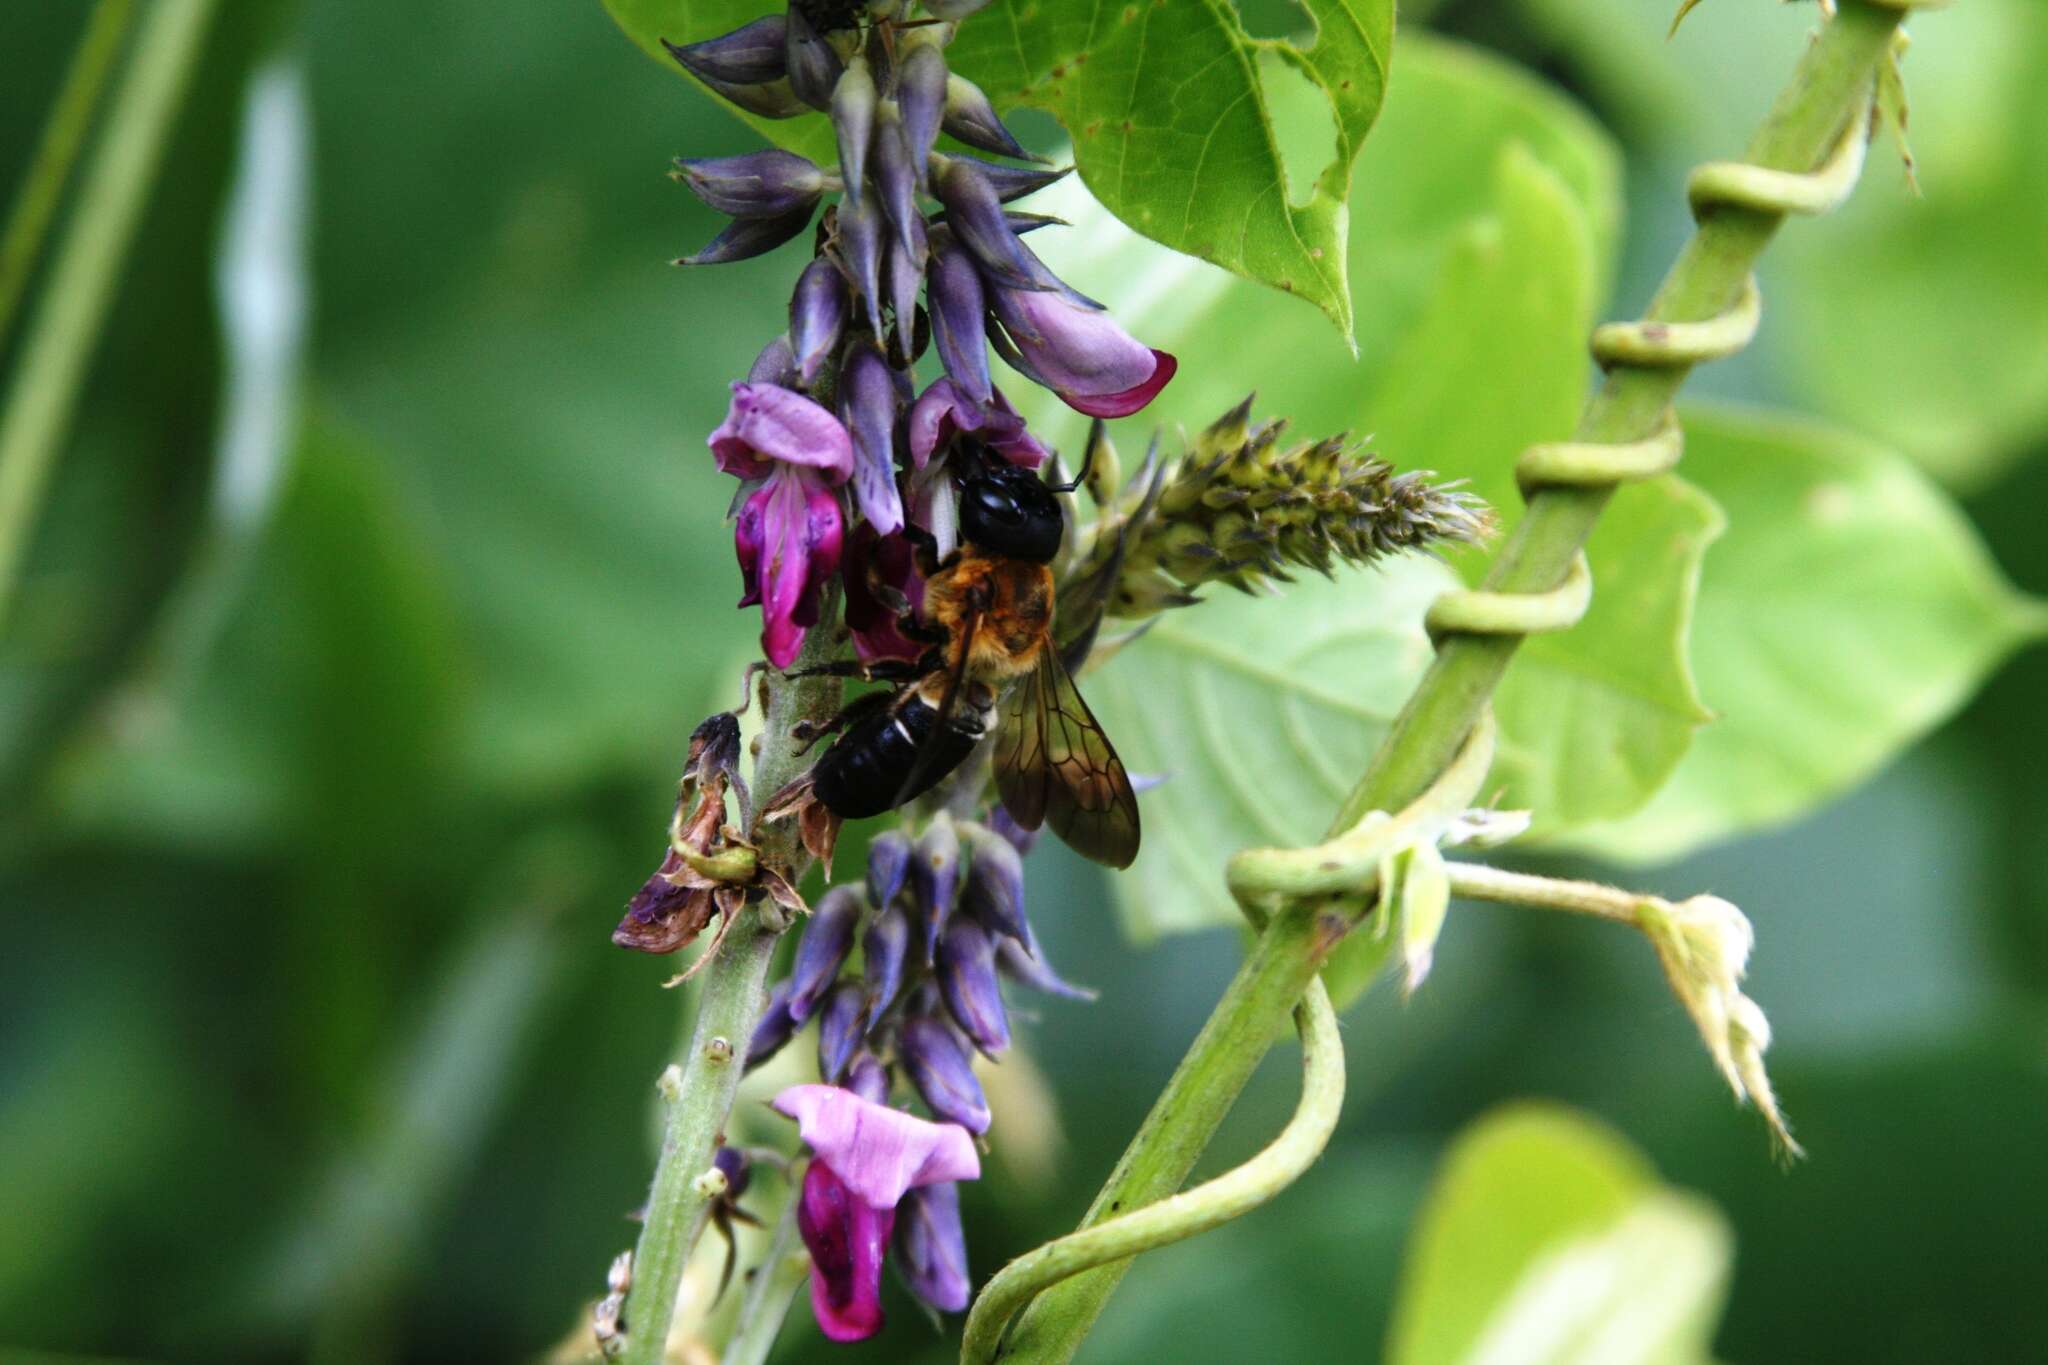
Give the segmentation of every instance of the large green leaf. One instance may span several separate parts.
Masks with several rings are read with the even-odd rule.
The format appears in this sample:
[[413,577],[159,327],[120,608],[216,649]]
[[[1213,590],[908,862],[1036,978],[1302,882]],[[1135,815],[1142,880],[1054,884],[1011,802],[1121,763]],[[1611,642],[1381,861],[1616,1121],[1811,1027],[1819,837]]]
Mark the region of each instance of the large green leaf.
[[1708,556],[1693,635],[1703,696],[1719,718],[1702,731],[1667,786],[1638,815],[1573,833],[1568,842],[1612,857],[1664,859],[1742,831],[1795,818],[1852,787],[1955,710],[2013,648],[2048,631],[2048,611],[2010,588],[1957,508],[1911,464],[1888,450],[1821,423],[1709,406],[1688,410],[1686,469],[1728,510],[1729,530]]
[[[1069,131],[1079,172],[1098,198],[1123,220],[1156,241],[1314,303],[1348,336],[1352,326],[1346,243],[1352,164],[1385,96],[1392,37],[1394,0],[1302,0],[1316,35],[1307,45],[1251,37],[1230,0],[1107,6],[1075,0],[1004,0],[963,24],[948,61],[1006,109],[1032,107],[1053,114]],[[637,44],[673,67],[659,40],[694,41],[729,30],[765,12],[758,0],[605,0],[608,10]],[[1314,92],[1306,118],[1326,126],[1331,148],[1303,196],[1293,196],[1274,106],[1288,83]],[[770,121],[743,116],[770,138],[825,161],[833,160],[829,130],[823,118]]]
[[1730,1238],[1720,1214],[1699,1200],[1661,1187],[1641,1157],[1615,1135],[1564,1110],[1526,1105],[1500,1110],[1467,1129],[1446,1158],[1414,1232],[1386,1355],[1392,1365],[1602,1363],[1703,1362],[1723,1294],[1730,1253]]
[[1313,842],[1363,767],[1396,709],[1428,663],[1429,645],[1420,620],[1431,598],[1451,584],[1447,571],[1428,559],[1405,559],[1379,571],[1347,571],[1331,581],[1307,580],[1276,599],[1230,594],[1168,617],[1084,684],[1091,704],[1132,770],[1166,775],[1168,781],[1142,797],[1146,837],[1134,868],[1116,882],[1128,923],[1139,936],[1239,922],[1221,877],[1224,857],[1249,843],[1291,845]]

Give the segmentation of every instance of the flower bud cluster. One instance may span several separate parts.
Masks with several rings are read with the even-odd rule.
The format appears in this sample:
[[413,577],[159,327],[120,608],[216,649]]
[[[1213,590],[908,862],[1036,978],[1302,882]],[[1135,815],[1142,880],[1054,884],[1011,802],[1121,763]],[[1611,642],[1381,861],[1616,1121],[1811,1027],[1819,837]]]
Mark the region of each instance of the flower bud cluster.
[[[705,42],[666,45],[677,61],[710,89],[748,112],[771,118],[829,114],[839,164],[826,168],[786,149],[676,162],[676,178],[732,223],[679,265],[723,264],[763,254],[815,228],[812,262],[797,276],[786,331],[764,348],[710,442],[720,468],[743,480],[735,538],[747,605],[762,608],[764,654],[775,667],[789,667],[818,618],[823,587],[837,576],[866,612],[854,635],[863,658],[917,656],[882,606],[916,600],[916,574],[899,538],[914,526],[949,548],[957,442],[1035,468],[1046,456],[993,380],[988,351],[1080,411],[1104,418],[1143,408],[1174,374],[1175,360],[1132,339],[1102,308],[1055,276],[1022,237],[1057,221],[1008,207],[1066,172],[937,150],[939,134],[994,157],[1036,162],[1004,125],[984,91],[949,69],[944,52],[960,21],[986,0],[794,0],[787,9]],[[945,376],[917,394],[910,367],[930,348]]]
[[[808,1106],[834,1106],[937,1144],[924,1129],[948,1127],[978,1138],[990,1129],[991,1111],[973,1065],[976,1052],[993,1059],[1011,1044],[1010,1023],[1001,988],[1004,977],[1053,994],[1092,999],[1092,993],[1066,983],[1047,965],[1025,913],[1022,859],[1017,846],[991,828],[940,814],[915,838],[896,830],[879,835],[871,844],[864,882],[838,885],[821,898],[803,933],[790,974],[775,986],[748,1053],[747,1066],[759,1066],[815,1022],[818,1071],[826,1085],[797,1087]],[[911,1187],[890,1210],[858,1207],[829,1190],[804,1192],[813,1227],[805,1235],[821,1265],[848,1238],[872,1227],[865,1214],[890,1212],[898,1267],[914,1294],[938,1311],[963,1310],[970,1286],[955,1184],[937,1180]],[[829,1297],[813,1301],[828,1332],[847,1340],[880,1328],[876,1281],[882,1259],[879,1249],[868,1261],[847,1261],[846,1279],[821,1276]],[[873,1154],[857,1144],[829,1155],[812,1143],[835,1180],[846,1182]],[[920,1101],[932,1122],[918,1120],[890,1105],[897,1094]]]
[[1198,589],[1217,582],[1253,593],[1290,580],[1290,569],[1306,568],[1328,575],[1338,563],[1363,564],[1399,551],[1480,540],[1492,529],[1492,516],[1475,495],[1433,482],[1427,472],[1396,473],[1388,463],[1337,438],[1283,445],[1284,420],[1252,424],[1249,397],[1200,434],[1178,461],[1150,455],[1111,507],[1093,551],[1091,567],[1103,566],[1120,549],[1122,561],[1107,611],[1114,615],[1137,618],[1195,601]]

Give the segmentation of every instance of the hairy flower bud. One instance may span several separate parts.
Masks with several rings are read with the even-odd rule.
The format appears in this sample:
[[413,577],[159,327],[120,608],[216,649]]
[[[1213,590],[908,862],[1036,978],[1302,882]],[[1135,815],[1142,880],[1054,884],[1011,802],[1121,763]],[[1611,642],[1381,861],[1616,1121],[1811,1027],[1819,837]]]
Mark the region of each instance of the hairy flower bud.
[[870,843],[866,873],[866,885],[871,905],[884,910],[892,905],[905,882],[913,852],[910,838],[899,830],[888,830],[874,836]]
[[795,355],[788,336],[784,334],[773,338],[757,355],[751,365],[745,382],[751,385],[769,385],[794,390],[800,381]]
[[921,219],[913,219],[911,236],[916,245],[914,250],[898,239],[892,239],[889,246],[888,265],[889,287],[895,326],[891,343],[895,362],[906,369],[916,360],[917,347],[916,342],[917,297],[925,279],[925,230]]
[[838,52],[814,24],[801,5],[792,5],[787,13],[785,52],[789,81],[798,97],[815,109],[828,111],[834,88],[843,70],[843,64]]
[[900,1052],[907,1076],[938,1120],[957,1123],[976,1135],[987,1132],[991,1117],[981,1085],[974,1074],[970,1055],[946,1022],[930,1017],[916,1017],[906,1020],[901,1031]]
[[862,938],[863,966],[866,989],[864,1016],[866,1029],[873,1030],[883,1014],[894,1001],[901,986],[911,938],[911,923],[903,906],[893,904],[875,915]]
[[891,534],[903,526],[903,510],[895,476],[894,435],[897,421],[898,391],[887,362],[871,341],[858,340],[847,353],[839,384],[839,407],[842,421],[852,436],[856,455],[852,483],[863,516],[879,535]]
[[892,1243],[904,1282],[919,1299],[940,1312],[957,1312],[966,1309],[972,1290],[956,1182],[943,1182],[912,1189],[898,1206]]
[[728,84],[751,85],[778,79],[786,73],[786,28],[784,15],[776,14],[757,19],[717,38],[681,45],[663,40],[663,46],[676,61],[702,80]]
[[960,845],[957,831],[949,816],[941,812],[917,840],[915,856],[911,864],[911,885],[924,932],[925,957],[927,962],[934,961],[940,934],[952,912],[957,894],[960,869]]
[[840,157],[844,191],[849,203],[859,204],[865,191],[867,160],[872,141],[877,103],[876,88],[866,58],[858,55],[851,60],[834,88],[831,115]]
[[948,223],[957,239],[971,252],[977,265],[993,280],[1016,291],[1055,291],[1068,295],[1076,306],[1096,306],[1073,292],[1025,246],[1010,228],[996,188],[978,163],[966,157],[932,156],[932,193],[945,205]]
[[837,984],[827,995],[817,1013],[819,1072],[829,1082],[838,1082],[863,1039],[862,1019],[865,988],[858,980],[846,980]]
[[824,172],[808,159],[789,151],[771,149],[739,156],[720,158],[676,158],[675,164],[684,183],[707,204],[722,213],[743,218],[777,218],[814,208],[829,182]]
[[779,247],[802,233],[811,224],[815,203],[802,206],[780,216],[767,218],[749,217],[737,218],[699,252],[673,260],[676,266],[689,266],[723,264],[753,258]]
[[1043,161],[1021,146],[1000,119],[987,95],[975,84],[957,75],[948,75],[943,94],[943,130],[962,143],[989,152],[1022,160]]
[[861,294],[870,329],[877,338],[884,334],[881,316],[882,291],[881,276],[883,222],[878,207],[870,196],[859,203],[843,202],[838,207],[835,233],[842,262]]
[[809,1019],[851,952],[854,936],[864,910],[864,899],[858,886],[842,885],[831,889],[819,902],[804,929],[789,977],[788,1009],[799,1022]]
[[791,299],[789,340],[802,384],[812,384],[839,345],[850,307],[845,279],[830,260],[818,256],[802,272]]
[[995,940],[975,919],[957,915],[947,926],[937,951],[936,976],[947,1007],[966,1034],[984,1053],[993,1056],[1009,1046],[1009,1029],[995,965]]
[[1029,933],[1024,910],[1024,874],[1021,856],[1009,842],[985,827],[972,823],[960,826],[970,857],[964,904],[991,931],[1023,941]]
[[894,100],[883,100],[879,109],[872,150],[874,183],[878,189],[885,214],[896,229],[896,239],[922,264],[926,247],[923,219],[916,202],[917,177],[913,168],[899,107]]
[[946,372],[968,397],[980,404],[989,403],[992,392],[985,337],[986,302],[980,274],[968,252],[949,242],[935,250],[926,273],[926,289],[933,342]]
[[844,1086],[849,1091],[872,1104],[883,1105],[887,1103],[892,1083],[888,1068],[869,1052],[863,1050],[849,1063]]
[[928,164],[947,106],[949,72],[940,46],[929,30],[915,30],[899,62],[897,96],[901,109],[906,150],[918,185],[922,188],[928,181]]
[[1095,990],[1069,983],[1059,976],[1052,967],[1034,936],[1028,934],[1022,941],[1005,937],[998,941],[996,950],[998,967],[1003,974],[1034,990],[1071,999],[1093,1001],[1099,995]]
[[1058,181],[1071,172],[1071,167],[1056,169],[1034,169],[1002,165],[967,156],[951,156],[950,160],[971,166],[993,188],[999,201],[1007,202],[1023,197]]
[[750,1071],[773,1057],[795,1035],[801,1023],[792,1016],[788,1008],[791,986],[787,978],[773,986],[751,1037],[744,1066]]

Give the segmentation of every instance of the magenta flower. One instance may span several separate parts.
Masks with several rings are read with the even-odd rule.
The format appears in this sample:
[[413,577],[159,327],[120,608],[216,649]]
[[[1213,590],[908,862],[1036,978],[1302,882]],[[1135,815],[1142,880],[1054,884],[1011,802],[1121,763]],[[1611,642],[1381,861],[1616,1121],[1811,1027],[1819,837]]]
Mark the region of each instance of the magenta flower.
[[763,617],[762,650],[774,667],[785,668],[795,661],[807,629],[817,622],[820,588],[838,571],[844,526],[839,497],[832,486],[844,482],[853,468],[852,443],[844,427],[827,410],[799,394],[774,384],[735,382],[729,414],[708,440],[720,468],[744,479],[766,479],[744,502],[735,528],[735,546],[745,590],[739,606],[761,605]]
[[772,1106],[798,1122],[802,1138],[816,1155],[805,1177],[798,1212],[798,1228],[813,1258],[811,1297],[815,1316],[826,1335],[836,1341],[856,1341],[872,1335],[881,1328],[880,1271],[899,1205],[911,1189],[978,1177],[981,1169],[971,1136],[957,1124],[933,1123],[829,1085],[798,1085],[781,1091]]
[[930,385],[912,406],[908,427],[913,464],[921,471],[935,451],[943,449],[957,434],[970,434],[979,437],[1011,463],[1028,468],[1039,468],[1049,453],[1027,429],[1022,419],[999,390],[993,390],[990,404],[977,404],[965,390],[951,378],[941,378]]
[[886,658],[917,660],[926,648],[904,635],[899,627],[903,607],[915,610],[921,606],[924,586],[912,545],[903,535],[878,536],[871,524],[863,522],[848,537],[843,558],[844,616],[860,660],[867,663]]
[[1109,418],[1129,416],[1146,406],[1175,374],[1178,361],[1170,354],[1149,348],[1132,338],[1107,314],[1054,290],[1032,290],[991,286],[988,299],[1002,327],[990,335],[1005,360],[1028,377],[1057,393],[1066,404],[1088,415]]

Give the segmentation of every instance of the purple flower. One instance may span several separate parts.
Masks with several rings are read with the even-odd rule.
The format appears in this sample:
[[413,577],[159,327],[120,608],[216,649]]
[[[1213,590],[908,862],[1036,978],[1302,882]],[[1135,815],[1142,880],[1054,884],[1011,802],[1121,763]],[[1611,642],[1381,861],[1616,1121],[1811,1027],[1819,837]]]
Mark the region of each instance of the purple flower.
[[883,1326],[884,1316],[880,1301],[880,1273],[895,1220],[895,1208],[874,1209],[856,1198],[823,1158],[810,1163],[804,1177],[797,1213],[798,1230],[812,1258],[810,1290],[814,1315],[823,1333],[834,1342],[855,1342],[873,1336]]
[[853,444],[845,429],[826,409],[802,395],[773,384],[734,382],[728,415],[708,440],[720,470],[746,480],[769,476],[777,462],[819,469],[835,483],[844,481],[854,468]]
[[871,524],[863,523],[855,528],[847,542],[843,562],[844,616],[859,658],[865,663],[887,658],[917,660],[926,648],[904,635],[899,627],[903,608],[917,609],[923,598],[923,578],[917,571],[915,550],[903,535],[878,536]]
[[1006,361],[1039,384],[1054,391],[1066,404],[1088,415],[1109,418],[1128,416],[1147,406],[1178,369],[1176,357],[1138,343],[1104,312],[1089,308],[1056,291],[1016,289],[997,285],[990,289],[992,309],[1002,328],[989,334]]
[[991,402],[977,405],[953,379],[941,378],[928,387],[912,407],[909,419],[909,442],[913,466],[922,470],[935,452],[944,448],[957,435],[971,433],[1013,464],[1028,468],[1038,468],[1048,456],[1047,450],[1029,432],[1022,419],[999,390],[991,390]]
[[763,612],[762,650],[774,667],[785,668],[795,661],[808,627],[816,623],[820,588],[838,571],[844,527],[839,498],[829,485],[843,482],[853,469],[852,443],[844,428],[822,406],[777,385],[736,382],[727,418],[708,440],[721,470],[745,479],[766,478],[766,482],[746,498],[735,528],[735,545],[745,588],[740,607],[759,604]]
[[899,1204],[910,1190],[979,1177],[980,1167],[971,1136],[959,1125],[928,1122],[834,1086],[800,1085],[783,1090],[772,1103],[778,1111],[796,1120],[815,1157],[806,1173],[798,1210],[798,1229],[813,1258],[812,1306],[821,1328],[833,1341],[855,1341],[873,1335],[883,1324],[878,1288],[881,1268]]

